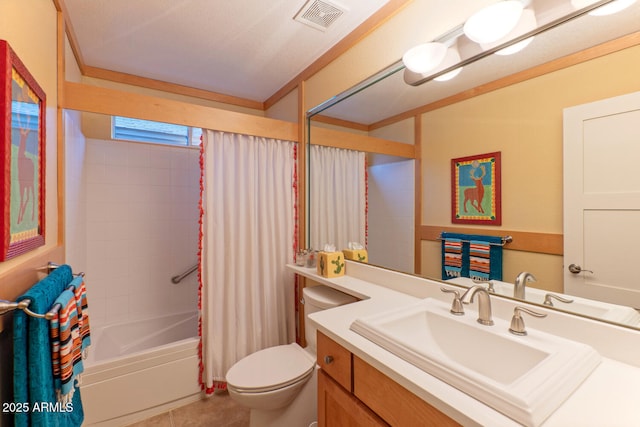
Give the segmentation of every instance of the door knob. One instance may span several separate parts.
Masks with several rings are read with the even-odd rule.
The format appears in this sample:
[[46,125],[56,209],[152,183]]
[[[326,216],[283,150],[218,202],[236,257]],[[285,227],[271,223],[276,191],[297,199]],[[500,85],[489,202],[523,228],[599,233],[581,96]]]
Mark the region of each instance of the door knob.
[[574,264],[570,264],[568,267],[568,269],[571,273],[576,274],[583,272],[587,272],[593,274],[593,271],[584,269],[581,268],[581,266]]

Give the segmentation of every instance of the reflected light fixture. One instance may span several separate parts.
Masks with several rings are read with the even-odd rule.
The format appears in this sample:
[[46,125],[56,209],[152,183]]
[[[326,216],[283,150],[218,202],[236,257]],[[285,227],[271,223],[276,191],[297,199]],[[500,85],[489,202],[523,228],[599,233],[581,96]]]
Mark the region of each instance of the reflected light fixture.
[[447,47],[443,43],[435,42],[431,42],[418,45],[408,50],[403,56],[402,60],[406,68],[416,73],[422,74],[434,69],[440,65],[444,59],[447,52]]
[[[514,39],[528,32],[535,30],[537,27],[537,22],[534,10],[530,9],[525,9],[522,13],[519,21],[514,29],[508,34],[506,36],[495,42],[490,44],[481,44],[482,50],[487,50]],[[505,56],[517,53],[524,49],[533,41],[534,37],[531,37],[497,51],[496,54]]]
[[[632,5],[637,0],[615,0],[589,12],[588,14],[594,16],[602,16],[614,14],[623,10]],[[571,0],[571,3],[574,8],[578,10],[591,5],[597,2],[599,0]]]
[[463,27],[464,34],[473,41],[482,44],[486,44],[495,42],[503,38],[515,28],[519,21],[523,11],[523,4],[517,0],[505,0],[493,4],[480,10],[471,16],[465,23]]
[[[450,67],[460,62],[461,58],[458,50],[455,44],[448,48],[444,59],[441,67],[439,68],[444,69]],[[462,71],[463,67],[459,67],[451,71],[433,79],[440,82],[451,80],[455,77]]]

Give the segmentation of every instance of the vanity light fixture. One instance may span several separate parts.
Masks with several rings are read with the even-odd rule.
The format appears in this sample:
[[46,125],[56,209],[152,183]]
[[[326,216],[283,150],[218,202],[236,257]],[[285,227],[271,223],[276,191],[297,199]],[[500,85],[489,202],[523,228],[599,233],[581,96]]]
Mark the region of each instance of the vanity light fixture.
[[[587,13],[592,16],[602,16],[614,14],[623,10],[634,4],[636,0],[615,0],[602,6]],[[572,6],[576,9],[581,9],[585,7],[589,6],[597,2],[599,0],[571,0]]]
[[[441,67],[439,68],[444,69],[450,67],[460,62],[461,58],[458,50],[455,44],[448,48],[444,59]],[[450,80],[455,77],[462,71],[463,67],[458,67],[452,71],[437,77],[433,80],[441,82]]]
[[464,24],[463,29],[466,36],[473,41],[482,44],[487,44],[496,42],[509,34],[518,24],[524,8],[522,2],[517,0],[505,0],[493,4],[480,10],[471,16]]
[[[500,45],[508,41],[516,38],[537,28],[537,22],[535,12],[533,9],[528,8],[523,11],[518,23],[514,29],[504,37],[494,43],[486,44],[480,44],[484,51]],[[532,42],[534,37],[531,37],[526,39],[505,48],[497,51],[496,54],[505,56],[517,53],[524,49]]]
[[422,74],[431,71],[440,65],[444,59],[447,52],[447,48],[445,44],[437,42],[431,42],[418,45],[408,50],[403,56],[402,60],[406,68],[416,73]]

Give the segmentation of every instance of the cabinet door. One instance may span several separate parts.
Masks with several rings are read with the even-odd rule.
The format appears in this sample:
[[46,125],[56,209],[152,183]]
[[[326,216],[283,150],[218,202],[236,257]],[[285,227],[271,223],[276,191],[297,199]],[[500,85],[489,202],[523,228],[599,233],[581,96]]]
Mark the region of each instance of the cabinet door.
[[357,399],[334,381],[325,373],[319,369],[318,376],[318,421],[319,427],[340,427],[389,426],[384,421],[377,416]]
[[424,401],[361,359],[354,355],[353,359],[354,387],[354,395],[391,425],[400,427],[407,426],[452,427],[461,425]]

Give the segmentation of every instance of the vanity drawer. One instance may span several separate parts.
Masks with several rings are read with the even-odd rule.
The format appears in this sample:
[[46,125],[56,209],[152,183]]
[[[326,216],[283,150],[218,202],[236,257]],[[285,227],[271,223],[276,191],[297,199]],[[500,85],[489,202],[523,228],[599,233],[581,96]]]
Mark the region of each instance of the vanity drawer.
[[350,352],[340,345],[319,331],[317,333],[317,362],[321,369],[336,381],[340,385],[350,392],[352,391],[352,356]]
[[461,426],[457,422],[424,401],[355,355],[353,359],[354,386],[353,393],[361,401],[388,423],[393,426],[422,426],[445,427]]

